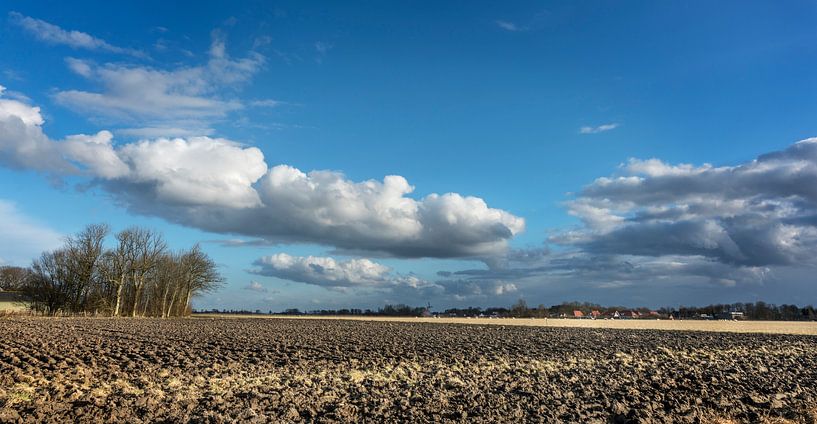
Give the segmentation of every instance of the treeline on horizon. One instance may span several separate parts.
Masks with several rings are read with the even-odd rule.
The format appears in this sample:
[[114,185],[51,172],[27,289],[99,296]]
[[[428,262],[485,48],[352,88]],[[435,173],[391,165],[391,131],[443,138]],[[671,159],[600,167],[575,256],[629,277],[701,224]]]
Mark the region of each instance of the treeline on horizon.
[[652,309],[644,307],[606,306],[585,302],[567,302],[547,307],[541,304],[533,308],[529,307],[525,301],[521,299],[510,307],[487,307],[450,308],[440,312],[432,312],[429,307],[415,307],[402,304],[392,305],[388,304],[376,310],[370,309],[330,309],[303,311],[293,308],[287,309],[279,312],[255,310],[198,310],[193,313],[205,313],[259,315],[366,316],[395,316],[410,317],[435,316],[466,317],[493,316],[507,318],[550,318],[573,317],[573,311],[581,311],[586,318],[593,311],[598,311],[602,318],[609,317],[616,312],[622,313],[628,311],[638,312],[646,319],[666,318],[683,319],[702,319],[706,317],[715,319],[731,312],[743,312],[743,319],[758,320],[813,321],[817,320],[817,309],[811,305],[802,307],[786,304],[780,305],[770,304],[762,301],[745,303],[740,302],[731,304],[715,304],[697,307],[693,306],[681,306],[677,308],[666,308]]
[[112,234],[108,224],[91,224],[76,234],[66,238],[63,246],[53,251],[43,252],[29,268],[5,266],[0,267],[0,290],[19,292],[25,296],[34,312],[46,315],[95,315],[141,317],[172,317],[188,315],[191,311],[191,297],[217,288],[224,282],[214,261],[196,245],[186,250],[170,251],[160,232],[140,227],[131,227],[113,235],[115,242],[111,247],[106,247],[106,239]]

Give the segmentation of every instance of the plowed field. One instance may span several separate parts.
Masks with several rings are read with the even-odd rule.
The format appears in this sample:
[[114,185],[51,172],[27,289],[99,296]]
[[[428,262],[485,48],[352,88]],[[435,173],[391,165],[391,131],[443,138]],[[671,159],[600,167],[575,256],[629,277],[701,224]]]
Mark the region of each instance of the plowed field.
[[183,319],[175,320],[11,318],[0,320],[0,422],[188,422],[339,422],[383,421],[440,422],[445,421],[536,422],[817,422],[817,336],[640,330],[411,323],[372,321],[260,319]]

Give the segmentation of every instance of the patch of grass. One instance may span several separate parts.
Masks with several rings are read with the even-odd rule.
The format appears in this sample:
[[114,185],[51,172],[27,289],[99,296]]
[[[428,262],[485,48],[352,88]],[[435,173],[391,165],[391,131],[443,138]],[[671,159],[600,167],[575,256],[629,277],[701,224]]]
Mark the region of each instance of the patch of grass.
[[5,399],[5,406],[11,406],[17,404],[31,402],[34,397],[35,391],[34,387],[24,383],[16,383],[10,390],[0,391],[0,399]]

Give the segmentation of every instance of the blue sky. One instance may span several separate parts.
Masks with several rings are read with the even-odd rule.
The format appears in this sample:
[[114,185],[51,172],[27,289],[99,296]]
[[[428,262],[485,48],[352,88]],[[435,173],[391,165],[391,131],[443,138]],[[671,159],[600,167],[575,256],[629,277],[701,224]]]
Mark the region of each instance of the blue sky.
[[12,1],[0,8],[0,166],[1,261],[19,266],[90,222],[109,222],[117,230],[135,224],[160,229],[177,249],[198,242],[221,266],[228,283],[220,292],[196,299],[196,306],[257,309],[375,307],[387,302],[446,306],[510,304],[521,297],[533,304],[578,300],[651,306],[735,301],[812,302],[817,293],[812,277],[817,234],[817,142],[817,96],[817,6],[811,2],[626,2],[531,2],[369,3],[235,2],[182,7],[168,2],[58,4]]

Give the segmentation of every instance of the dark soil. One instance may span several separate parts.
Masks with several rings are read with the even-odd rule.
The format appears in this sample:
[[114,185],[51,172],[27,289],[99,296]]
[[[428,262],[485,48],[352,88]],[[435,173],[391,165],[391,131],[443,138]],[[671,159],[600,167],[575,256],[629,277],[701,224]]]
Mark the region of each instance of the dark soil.
[[657,422],[817,422],[817,337],[806,336],[564,328],[552,328],[319,320],[255,319],[49,319],[17,318],[0,320],[0,422],[410,422]]

